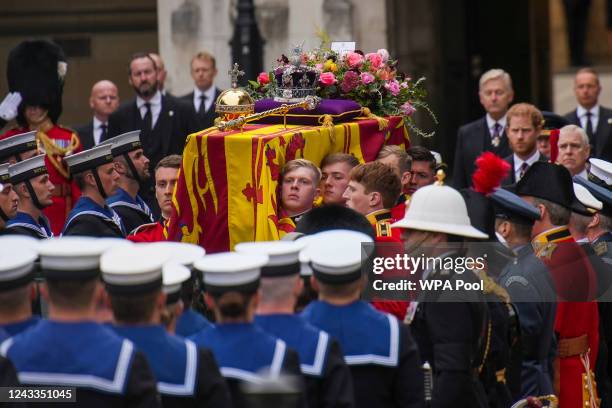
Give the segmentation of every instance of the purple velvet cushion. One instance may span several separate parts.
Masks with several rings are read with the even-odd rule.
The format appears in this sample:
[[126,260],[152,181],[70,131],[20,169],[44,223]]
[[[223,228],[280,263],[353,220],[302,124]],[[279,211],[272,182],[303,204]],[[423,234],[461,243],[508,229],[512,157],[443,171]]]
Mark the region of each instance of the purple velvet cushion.
[[[361,115],[361,106],[355,101],[339,99],[322,99],[316,109],[309,111],[299,108],[290,110],[287,114],[287,124],[319,126],[322,123],[324,115],[331,115],[334,123],[347,122]],[[255,103],[255,112],[257,113],[279,107],[285,103],[275,101],[272,99],[263,99]],[[283,114],[276,114],[260,119],[255,123],[278,124],[283,124]]]

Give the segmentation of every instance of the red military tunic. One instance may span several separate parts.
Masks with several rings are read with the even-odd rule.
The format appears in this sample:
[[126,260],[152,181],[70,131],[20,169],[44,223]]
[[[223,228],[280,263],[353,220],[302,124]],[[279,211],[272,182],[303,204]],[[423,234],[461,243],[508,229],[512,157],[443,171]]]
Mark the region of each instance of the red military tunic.
[[[401,229],[392,229],[391,225],[395,220],[392,218],[391,211],[387,209],[382,209],[368,214],[366,217],[374,229],[377,243],[390,243],[391,245],[385,247],[385,250],[392,252],[384,256],[393,256],[397,253],[401,252],[402,248],[401,243]],[[374,300],[371,303],[376,309],[393,315],[401,321],[405,318],[408,306],[408,302],[403,301],[391,300],[380,301]],[[392,244],[398,244],[397,248],[394,248]]]
[[168,239],[164,233],[165,221],[159,221],[154,223],[150,223],[141,225],[132,232],[127,238],[129,240],[136,243],[165,241]]
[[555,364],[555,386],[559,392],[559,408],[580,408],[593,405],[596,394],[594,376],[587,377],[585,367],[589,367],[592,372],[594,368],[599,344],[599,320],[597,303],[594,301],[597,291],[596,285],[597,277],[586,255],[570,234],[566,227],[558,227],[542,233],[535,237],[532,242],[536,256],[542,260],[548,267],[557,292],[558,302],[555,320],[555,331],[558,336],[558,355]]
[[[67,216],[80,196],[80,191],[75,182],[65,177],[57,167],[64,166],[61,160],[61,156],[55,154],[51,157],[47,154],[46,161],[50,181],[55,185],[52,199],[54,203],[42,211],[50,221],[52,232],[57,236],[61,233]],[[57,146],[61,148],[67,148],[73,140],[73,135],[75,135],[77,144],[73,152],[76,153],[82,150],[78,137],[74,132],[70,130],[54,124],[54,126],[45,132],[49,139]],[[17,128],[8,131],[1,135],[0,140],[12,136],[30,131],[28,128]],[[45,149],[44,144],[37,134],[37,140],[41,151]]]

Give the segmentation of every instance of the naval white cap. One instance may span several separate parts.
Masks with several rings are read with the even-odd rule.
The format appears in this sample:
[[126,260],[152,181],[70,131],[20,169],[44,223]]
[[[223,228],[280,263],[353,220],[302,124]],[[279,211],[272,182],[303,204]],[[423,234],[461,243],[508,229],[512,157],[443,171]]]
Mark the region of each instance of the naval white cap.
[[267,264],[269,257],[264,254],[249,254],[233,252],[227,252],[212,255],[208,255],[195,262],[194,267],[203,273],[203,280],[207,292],[212,293],[221,293],[229,291],[243,291],[248,292],[255,291],[259,286],[259,281],[261,268]]

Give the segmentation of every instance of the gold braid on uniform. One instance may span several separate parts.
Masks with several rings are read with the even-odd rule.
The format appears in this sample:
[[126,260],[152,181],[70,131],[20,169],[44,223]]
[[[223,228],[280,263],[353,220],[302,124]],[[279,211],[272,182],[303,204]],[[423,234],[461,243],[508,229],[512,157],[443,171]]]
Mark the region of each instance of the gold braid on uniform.
[[477,272],[478,277],[484,282],[483,289],[484,294],[493,294],[499,298],[499,299],[505,303],[510,303],[511,299],[507,291],[503,288],[487,275],[486,271],[483,269]]
[[52,164],[61,175],[67,179],[69,179],[69,174],[62,164],[61,159],[55,157],[59,156],[63,158],[66,154],[75,150],[79,147],[80,143],[78,136],[73,131],[69,145],[65,148],[60,147],[42,130],[38,130],[36,135],[38,143],[43,145],[46,154]]

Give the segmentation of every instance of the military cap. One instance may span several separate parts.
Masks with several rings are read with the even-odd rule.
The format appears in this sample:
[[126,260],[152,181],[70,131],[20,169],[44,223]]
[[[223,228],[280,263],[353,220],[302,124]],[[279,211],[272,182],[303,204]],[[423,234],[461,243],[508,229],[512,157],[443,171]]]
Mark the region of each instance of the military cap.
[[302,259],[308,260],[312,269],[314,275],[319,281],[329,284],[344,284],[353,282],[359,279],[362,275],[362,262],[368,258],[368,254],[364,251],[362,244],[372,244],[373,240],[368,236],[360,232],[345,230],[330,230],[313,235],[307,246],[304,248],[305,253]]
[[195,261],[201,258],[205,255],[205,249],[197,245],[188,243],[167,241],[161,241],[148,244],[148,246],[156,250],[167,253],[170,262],[175,262],[188,267],[192,267]]
[[20,240],[7,240],[3,241],[0,247],[0,292],[15,289],[23,286],[33,281],[34,277],[34,266],[38,255],[35,250],[21,244]]
[[10,184],[11,183],[10,179],[10,175],[8,169],[10,165],[9,163],[3,163],[5,164],[0,164],[0,183],[6,184]]
[[605,216],[612,217],[612,191],[604,186],[594,182],[575,176],[574,178],[574,182],[583,186],[597,199],[602,202],[602,208],[600,212]]
[[45,154],[39,155],[11,165],[8,168],[11,184],[17,184],[41,175],[49,173],[45,163]]
[[516,184],[515,193],[520,196],[531,196],[549,201],[570,209],[576,201],[573,189],[572,179],[568,170],[564,167],[560,165],[544,162],[535,162],[529,168],[520,181]]
[[37,148],[36,135],[37,131],[28,132],[19,134],[0,140],[0,162],[5,161],[12,156],[14,156]]
[[166,302],[167,306],[173,304],[179,301],[180,299],[182,284],[191,278],[191,273],[190,269],[181,263],[169,261],[165,263],[162,268],[163,292],[167,295]]
[[99,145],[110,145],[111,147],[112,155],[116,157],[129,152],[142,148],[142,144],[140,138],[141,130],[134,130],[114,137],[104,141]]
[[301,266],[299,260],[300,251],[304,248],[305,244],[301,239],[297,241],[278,241],[256,242],[248,242],[237,244],[234,251],[241,253],[253,254],[262,253],[268,255],[269,259],[267,265],[261,268],[261,277],[278,277],[294,275],[300,273]]
[[515,194],[503,188],[499,188],[489,196],[493,204],[495,216],[497,218],[502,218],[519,224],[532,225],[535,221],[540,219],[541,217],[540,213],[536,207],[530,204]]
[[74,154],[65,157],[64,159],[68,167],[71,174],[78,174],[88,170],[92,170],[102,165],[113,162],[113,156],[111,150],[111,145],[99,145],[90,149]]
[[251,254],[232,252],[226,252],[212,255],[208,255],[195,262],[194,267],[198,270],[203,273],[203,279],[207,292],[215,294],[219,294],[231,291],[251,292],[255,291],[259,287],[259,283],[261,268],[268,263],[268,256],[264,254]]
[[612,186],[612,163],[600,159],[592,158],[588,160],[590,164],[589,171],[589,179],[593,181],[598,182],[607,186]]
[[169,259],[168,254],[161,251],[158,251],[146,244],[114,247],[103,254],[100,261],[100,267],[107,290],[110,294],[140,294],[149,293],[162,289],[163,277],[162,272],[163,266]]
[[108,243],[89,237],[62,237],[60,238],[50,238],[41,243],[39,247],[39,253],[42,271],[47,280],[89,280],[98,277],[100,273],[100,257],[108,248]]
[[587,216],[591,216],[598,211],[602,209],[603,203],[591,194],[587,188],[575,182],[574,181],[573,186],[574,192],[577,199],[585,208],[585,212],[575,211],[581,214]]
[[542,111],[542,116],[543,114],[544,122],[541,131],[537,138],[546,137],[550,137],[551,130],[559,129],[571,123],[567,119],[552,112]]
[[0,247],[7,245],[16,245],[24,247],[30,249],[38,254],[40,244],[44,241],[25,235],[10,235],[6,235],[0,236]]

